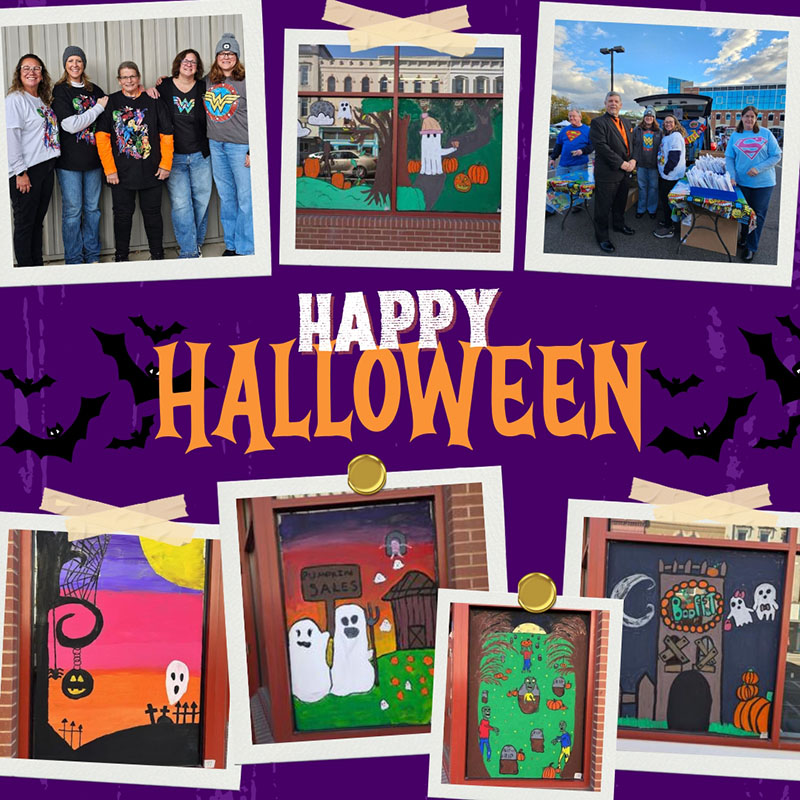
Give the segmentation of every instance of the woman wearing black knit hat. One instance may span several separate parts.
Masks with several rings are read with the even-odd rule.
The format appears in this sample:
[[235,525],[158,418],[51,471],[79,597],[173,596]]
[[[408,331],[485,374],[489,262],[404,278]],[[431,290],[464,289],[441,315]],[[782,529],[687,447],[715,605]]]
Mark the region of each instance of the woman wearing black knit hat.
[[232,33],[224,33],[217,44],[215,51],[215,60],[207,76],[207,88],[204,98],[214,181],[220,197],[220,217],[224,235],[226,249],[223,256],[254,254],[253,222],[251,192],[245,68],[241,61],[239,44]]
[[103,175],[95,138],[96,121],[105,110],[108,98],[100,87],[92,83],[86,73],[86,54],[79,46],[71,45],[66,48],[62,57],[64,72],[53,89],[53,108],[59,121],[61,132],[61,154],[56,167],[62,198],[62,231],[66,264],[97,263],[100,257],[100,241],[99,234],[101,213],[99,206]]

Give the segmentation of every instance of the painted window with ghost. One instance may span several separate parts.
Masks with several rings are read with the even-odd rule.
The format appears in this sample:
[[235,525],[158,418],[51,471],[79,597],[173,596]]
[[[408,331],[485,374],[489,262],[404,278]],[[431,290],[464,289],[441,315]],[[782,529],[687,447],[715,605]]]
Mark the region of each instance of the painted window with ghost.
[[799,638],[796,530],[776,528],[751,529],[740,526],[678,526],[662,522],[657,534],[641,521],[592,519],[587,522],[589,559],[585,576],[587,594],[619,599],[624,601],[619,727],[621,737],[791,749],[800,748]]
[[436,598],[439,582],[434,506],[431,498],[399,502],[278,511],[275,518],[279,544],[295,730],[300,732],[390,726],[426,725],[430,723]]
[[[343,210],[361,212],[496,215],[500,213],[502,180],[503,48],[477,48],[472,55],[459,58],[417,47],[382,47],[352,54],[347,46],[317,45],[312,48],[319,53],[312,85],[327,86],[327,93],[299,90],[298,111],[304,108],[301,101],[307,101],[307,114],[298,114],[296,206],[298,210]],[[360,82],[362,92],[353,92],[349,72],[365,73]],[[450,95],[440,91],[441,87],[453,87]]]
[[[70,542],[65,532],[14,532],[20,537],[22,585],[21,595],[22,619],[30,619],[30,630],[20,629],[20,720],[19,757],[61,760],[199,767],[221,743],[224,752],[224,720],[217,730],[218,703],[208,700],[210,690],[224,694],[224,687],[207,685],[207,599],[209,588],[209,543],[201,538],[179,547],[135,536],[113,533]],[[216,641],[216,663],[225,658],[225,641]],[[205,720],[207,703],[216,721]],[[220,585],[214,584],[214,596],[219,600]]]

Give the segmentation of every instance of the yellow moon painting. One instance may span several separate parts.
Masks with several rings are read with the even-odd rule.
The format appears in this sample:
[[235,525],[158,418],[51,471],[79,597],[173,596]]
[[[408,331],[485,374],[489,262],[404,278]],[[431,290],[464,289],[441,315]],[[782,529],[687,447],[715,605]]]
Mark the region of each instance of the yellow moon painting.
[[159,576],[172,583],[182,587],[199,590],[203,590],[205,583],[205,553],[206,539],[194,539],[187,544],[176,546],[156,541],[148,538],[140,537],[140,542],[143,553],[151,567]]
[[519,633],[544,634],[547,632],[545,630],[535,623],[530,622],[528,623],[524,623],[514,628],[513,633]]

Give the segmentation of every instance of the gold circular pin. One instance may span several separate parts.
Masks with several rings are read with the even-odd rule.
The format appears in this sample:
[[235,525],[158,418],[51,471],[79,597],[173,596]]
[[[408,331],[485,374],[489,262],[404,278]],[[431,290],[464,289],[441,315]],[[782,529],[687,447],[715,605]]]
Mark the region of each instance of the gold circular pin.
[[377,493],[384,487],[387,479],[387,469],[381,460],[375,456],[367,454],[362,454],[353,458],[348,465],[348,485],[354,492],[364,495],[371,495]]
[[518,603],[524,609],[532,613],[542,613],[548,611],[555,603],[557,596],[556,586],[554,582],[548,575],[541,573],[530,573],[520,580],[518,586]]

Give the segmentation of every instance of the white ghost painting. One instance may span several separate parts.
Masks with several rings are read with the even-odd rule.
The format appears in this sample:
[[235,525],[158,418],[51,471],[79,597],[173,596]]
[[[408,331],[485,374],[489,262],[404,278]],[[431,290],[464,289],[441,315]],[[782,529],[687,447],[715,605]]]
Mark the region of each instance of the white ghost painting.
[[386,576],[382,573],[381,572],[377,572],[374,577],[373,580],[374,583],[377,584],[385,582],[387,580]]
[[388,619],[384,619],[380,624],[379,628],[382,632],[389,633],[392,629],[392,625]]
[[421,138],[421,162],[420,175],[438,175],[443,174],[442,157],[457,151],[457,145],[449,148],[442,148],[441,143],[443,131],[438,121],[426,113],[422,113],[422,123],[420,132]]
[[383,698],[380,702],[380,706],[381,710],[387,710],[389,707],[389,703],[384,699]]
[[395,570],[399,570],[404,568],[404,561],[403,563],[400,559],[396,559],[393,561],[392,568]]
[[373,652],[368,646],[367,629],[365,613],[362,607],[356,604],[345,604],[335,608],[335,622],[333,642],[333,661],[331,671],[332,688],[331,693],[338,696],[343,696],[368,692],[373,688],[375,681],[375,670],[371,662]]
[[347,122],[353,119],[352,110],[349,101],[343,100],[339,103],[337,117]]
[[412,686],[410,681],[407,680],[405,683],[404,687],[406,691],[410,691],[412,690]]
[[[746,606],[744,591],[739,590],[734,593],[730,600],[730,611],[726,620],[729,621],[732,619],[737,628],[752,623],[752,613],[753,609]],[[730,629],[729,622],[726,622],[726,629]]]
[[771,621],[775,620],[779,605],[777,601],[777,592],[775,586],[769,583],[761,583],[756,588],[754,592],[754,609],[757,616],[760,621]]
[[189,676],[189,670],[186,664],[179,660],[173,660],[168,665],[166,671],[166,690],[168,702],[171,706],[177,703],[186,692],[188,688]]
[[294,623],[289,630],[288,639],[292,694],[299,700],[310,703],[317,702],[331,691],[331,675],[326,656],[330,633],[321,631],[316,622],[308,618],[302,618]]

